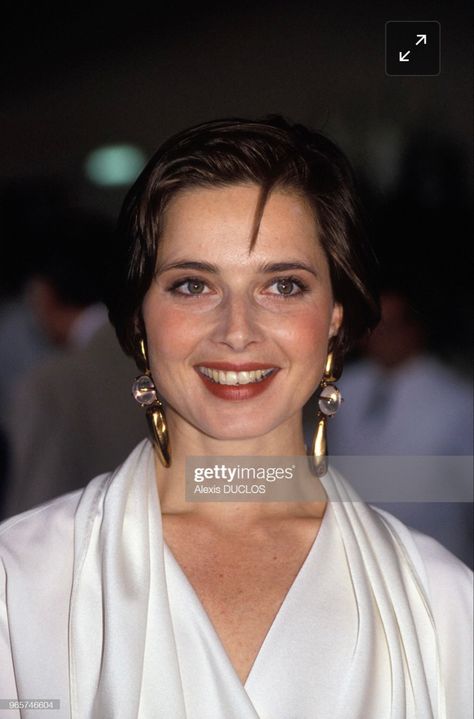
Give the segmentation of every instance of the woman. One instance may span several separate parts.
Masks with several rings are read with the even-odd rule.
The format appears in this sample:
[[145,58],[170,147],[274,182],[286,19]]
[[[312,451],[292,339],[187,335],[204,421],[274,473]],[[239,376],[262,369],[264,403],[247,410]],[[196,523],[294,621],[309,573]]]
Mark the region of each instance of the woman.
[[[124,202],[108,291],[109,314],[125,351],[135,357],[142,373],[132,387],[136,400],[145,407],[154,443],[142,442],[115,473],[95,478],[83,491],[72,493],[6,522],[1,533],[5,591],[2,619],[2,697],[59,699],[63,717],[151,717],[213,719],[357,717],[361,718],[467,717],[470,709],[470,571],[433,540],[409,530],[394,518],[354,499],[344,480],[325,468],[325,423],[340,401],[334,382],[345,350],[377,321],[378,309],[371,286],[371,257],[362,236],[350,168],[339,150],[323,136],[274,117],[263,121],[227,120],[199,125],[168,140],[149,163]],[[321,396],[315,427],[311,481],[328,491],[318,499],[279,501],[186,501],[190,456],[204,462],[218,458],[303,458],[302,407],[319,385]]]

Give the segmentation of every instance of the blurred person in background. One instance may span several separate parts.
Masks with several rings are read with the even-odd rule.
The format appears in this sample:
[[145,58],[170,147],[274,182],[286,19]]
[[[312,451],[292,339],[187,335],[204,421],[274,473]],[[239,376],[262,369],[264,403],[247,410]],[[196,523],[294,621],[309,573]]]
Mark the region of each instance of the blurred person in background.
[[[415,308],[408,291],[399,282],[387,286],[381,295],[382,321],[366,341],[360,359],[346,367],[338,385],[346,399],[341,410],[327,428],[331,455],[441,456],[472,455],[473,429],[473,398],[470,384],[428,351],[428,330],[420,314]],[[419,502],[405,502],[376,503],[394,514],[407,524],[436,538],[472,567],[473,561],[473,534],[472,507],[469,503]],[[445,465],[439,463],[441,483]]]
[[55,183],[46,178],[41,178],[41,182],[30,180],[13,181],[2,187],[0,194],[0,509],[3,505],[8,456],[5,423],[8,409],[13,402],[15,388],[21,377],[54,351],[54,346],[40,326],[31,305],[29,282],[35,261],[37,242],[37,228],[46,216],[53,214],[64,206],[64,188],[58,188]]
[[15,387],[5,420],[8,454],[8,468],[3,515],[7,516],[29,508],[62,493],[79,488],[93,475],[104,471],[120,462],[144,435],[139,411],[130,400],[127,382],[135,371],[133,364],[120,350],[101,299],[111,233],[108,221],[98,215],[82,210],[66,210],[44,221],[38,228],[35,266],[28,284],[29,297],[38,326],[59,352],[20,378]]
[[0,197],[0,423],[4,421],[7,407],[12,399],[12,393],[18,379],[54,350],[54,345],[39,323],[33,308],[30,293],[30,282],[38,257],[38,248],[45,240],[38,238],[38,229],[51,217],[62,211],[65,201],[64,192],[50,180],[42,178],[40,183],[33,181],[12,182],[1,189]]

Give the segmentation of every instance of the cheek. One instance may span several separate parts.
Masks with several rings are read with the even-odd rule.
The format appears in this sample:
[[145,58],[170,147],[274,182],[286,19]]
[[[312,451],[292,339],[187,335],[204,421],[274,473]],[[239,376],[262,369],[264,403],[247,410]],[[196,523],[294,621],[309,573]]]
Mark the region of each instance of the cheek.
[[294,354],[302,359],[307,358],[325,357],[328,349],[329,323],[329,318],[323,313],[314,311],[314,309],[309,309],[308,311],[299,313],[293,316],[290,321],[283,323],[278,330],[279,337]]
[[147,336],[150,359],[162,361],[171,360],[182,358],[190,352],[198,339],[202,334],[202,325],[186,311],[168,307],[163,303],[158,311],[148,312],[145,306],[143,312]]

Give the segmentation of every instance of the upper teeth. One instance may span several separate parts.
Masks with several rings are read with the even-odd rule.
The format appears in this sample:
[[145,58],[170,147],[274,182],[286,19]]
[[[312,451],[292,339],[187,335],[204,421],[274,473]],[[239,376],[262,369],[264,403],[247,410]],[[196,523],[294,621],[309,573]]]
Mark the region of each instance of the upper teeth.
[[241,372],[216,370],[199,365],[198,370],[203,374],[211,379],[216,383],[228,385],[238,385],[251,383],[260,381],[273,372],[275,368],[271,368],[263,370],[247,371],[239,371]]

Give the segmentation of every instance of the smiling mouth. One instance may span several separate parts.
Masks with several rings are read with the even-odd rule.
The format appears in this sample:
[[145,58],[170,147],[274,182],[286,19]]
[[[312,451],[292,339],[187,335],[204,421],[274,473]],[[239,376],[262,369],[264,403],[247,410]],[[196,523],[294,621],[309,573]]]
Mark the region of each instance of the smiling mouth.
[[203,366],[198,366],[197,371],[216,384],[234,386],[253,384],[261,382],[272,374],[276,372],[278,368],[270,368],[262,370],[240,371],[226,371],[214,369]]

